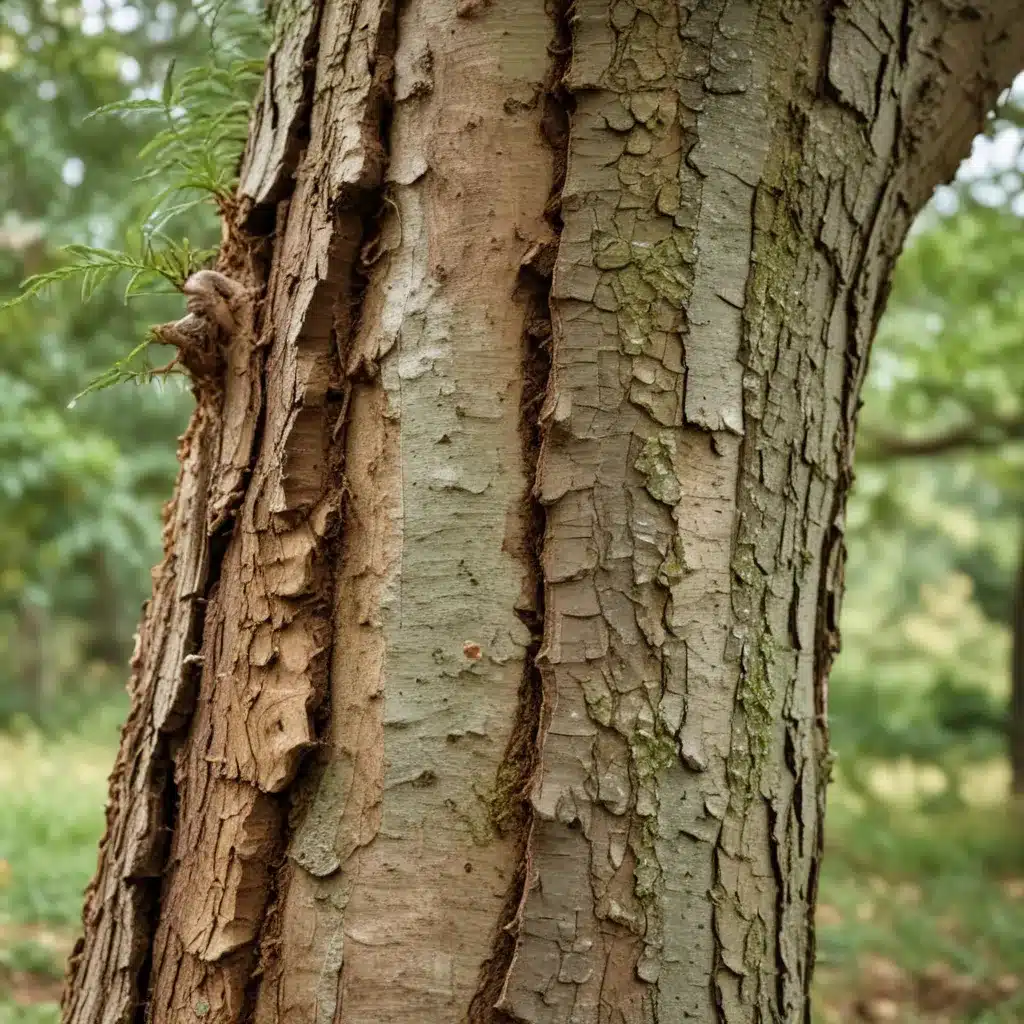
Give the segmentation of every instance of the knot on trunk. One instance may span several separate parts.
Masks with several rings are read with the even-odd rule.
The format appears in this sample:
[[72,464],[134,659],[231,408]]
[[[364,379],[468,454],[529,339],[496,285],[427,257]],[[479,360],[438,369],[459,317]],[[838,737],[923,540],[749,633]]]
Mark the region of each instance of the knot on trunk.
[[246,303],[248,293],[242,285],[223,274],[213,270],[202,270],[191,275],[181,288],[187,299],[187,314],[179,320],[155,326],[151,331],[158,342],[174,346],[178,351],[171,365],[179,364],[186,369],[198,391],[202,393],[221,391],[226,364],[225,352],[242,323],[242,306]]

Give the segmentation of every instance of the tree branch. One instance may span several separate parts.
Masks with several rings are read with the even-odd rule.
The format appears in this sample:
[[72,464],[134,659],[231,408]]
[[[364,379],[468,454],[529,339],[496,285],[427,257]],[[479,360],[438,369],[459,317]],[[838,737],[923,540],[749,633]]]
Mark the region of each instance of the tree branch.
[[860,461],[875,463],[905,458],[938,456],[990,449],[1015,441],[1024,440],[1024,417],[1017,417],[973,422],[944,433],[921,438],[913,438],[866,434],[859,438],[858,457]]

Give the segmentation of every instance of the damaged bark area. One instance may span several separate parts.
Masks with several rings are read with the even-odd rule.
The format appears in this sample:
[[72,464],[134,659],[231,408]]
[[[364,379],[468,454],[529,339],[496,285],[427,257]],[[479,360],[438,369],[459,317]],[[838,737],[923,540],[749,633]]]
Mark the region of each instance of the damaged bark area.
[[536,437],[523,419],[536,420],[545,380],[546,291],[556,232],[545,212],[556,173],[544,132],[558,54],[548,54],[557,29],[541,3],[525,10],[489,6],[466,18],[449,2],[410,0],[399,9],[385,214],[374,246],[360,322],[346,365],[362,375],[352,391],[345,459],[349,505],[337,565],[330,713],[314,770],[304,783],[289,847],[275,953],[260,988],[255,1019],[266,1022],[297,1015],[320,1022],[490,1020],[509,945],[505,930],[522,888],[526,791],[536,758],[539,698],[533,658],[538,642],[537,509],[530,497]]
[[343,458],[334,443],[344,438],[344,395],[352,386],[342,364],[358,315],[361,250],[373,231],[386,155],[381,142],[390,93],[393,11],[385,2],[359,11],[327,7],[318,23],[313,92],[325,102],[312,112],[309,140],[295,173],[295,185],[277,241],[267,295],[266,401],[260,445],[247,491],[205,617],[199,697],[188,736],[176,760],[179,807],[163,888],[151,979],[150,1020],[174,1022],[197,1012],[210,1021],[234,1021],[247,1014],[260,937],[285,845],[286,792],[296,777],[302,755],[315,744],[312,715],[326,696],[334,584],[332,539],[338,532],[343,490]]
[[[325,694],[331,631],[333,539],[338,533],[344,476],[338,450],[349,388],[342,357],[358,315],[361,252],[379,208],[384,156],[381,142],[390,86],[393,18],[387,3],[373,11],[313,12],[298,45],[303,103],[277,124],[282,157],[272,169],[255,166],[265,151],[249,152],[236,205],[225,211],[225,235],[216,271],[201,271],[185,284],[189,314],[153,330],[158,340],[174,346],[193,383],[198,405],[179,451],[182,466],[176,493],[166,513],[165,550],[132,661],[132,708],[114,772],[98,871],[87,895],[84,936],[72,958],[63,1012],[65,1021],[235,1020],[245,1013],[273,876],[282,857],[288,790],[305,751],[315,744],[311,717]],[[337,92],[338,101],[310,123],[307,60],[318,62],[317,89]],[[276,226],[266,245],[249,233],[266,221]],[[245,182],[259,179],[255,196],[245,194]],[[262,201],[276,192],[276,209]]]
[[871,0],[856,4],[766,0],[576,0],[570,5],[323,0],[276,4],[277,30],[217,268],[189,280],[187,316],[156,329],[192,377],[198,404],[179,451],[182,467],[132,665],[132,707],[111,781],[107,827],[62,1010],[66,1024],[193,1021],[334,1024],[741,1022],[806,1019],[827,760],[826,691],[842,586],[842,519],[860,382],[892,263],[914,214],[966,145],[1000,84],[1008,81],[1022,6]]
[[[498,1008],[519,941],[525,897],[532,883],[533,792],[540,768],[543,738],[550,718],[550,701],[545,695],[546,681],[537,660],[543,640],[544,584],[541,557],[545,525],[544,509],[532,487],[523,497],[523,518],[528,524],[520,556],[529,571],[516,610],[533,637],[524,661],[516,718],[505,754],[499,767],[493,793],[492,820],[499,833],[514,837],[516,868],[497,930],[491,957],[485,962],[468,1014],[469,1024],[494,1024],[513,1019]],[[526,306],[520,409],[520,430],[523,462],[528,480],[536,481],[539,455],[543,436],[540,413],[547,396],[551,364],[552,326],[550,304],[550,288],[561,228],[561,193],[565,179],[571,105],[563,84],[570,51],[571,32],[568,7],[561,2],[550,9],[554,33],[548,49],[552,65],[543,91],[541,128],[552,154],[553,183],[544,215],[556,236],[550,240],[533,242],[522,260],[518,290]]]
[[180,472],[174,496],[164,511],[164,560],[153,572],[153,596],[146,606],[131,664],[131,709],[111,778],[106,831],[101,845],[97,872],[85,895],[84,932],[70,960],[61,1017],[67,1022],[127,1022],[142,1016],[149,979],[153,934],[160,907],[160,885],[177,802],[171,757],[191,719],[203,659],[199,653],[209,587],[219,572],[220,559],[249,466],[261,410],[258,297],[266,256],[259,240],[228,232],[218,271],[200,271],[185,283],[189,312],[181,320],[154,328],[157,339],[178,349],[175,359],[189,372],[197,405],[179,448]]

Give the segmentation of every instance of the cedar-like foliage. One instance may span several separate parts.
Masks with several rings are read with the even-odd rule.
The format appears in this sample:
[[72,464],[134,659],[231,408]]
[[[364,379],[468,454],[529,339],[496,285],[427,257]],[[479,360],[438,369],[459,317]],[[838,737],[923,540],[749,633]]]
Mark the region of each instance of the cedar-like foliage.
[[[205,204],[220,212],[234,194],[240,157],[246,140],[251,102],[261,78],[270,37],[267,21],[255,15],[242,0],[209,0],[196,6],[209,30],[210,46],[206,61],[179,74],[171,60],[158,98],[142,97],[125,99],[99,107],[89,116],[150,117],[158,123],[154,134],[138,154],[143,171],[134,181],[143,187],[151,183],[154,191],[142,208],[141,222],[132,229],[121,250],[77,244],[62,248],[66,263],[25,279],[17,296],[0,306],[6,308],[37,296],[52,286],[80,279],[82,301],[87,301],[100,288],[127,277],[123,298],[181,289],[188,276],[216,260],[217,247],[194,247],[187,237],[176,238],[169,228],[177,218]],[[148,359],[148,349],[158,339],[151,333],[114,364],[88,382],[70,405],[86,394],[124,381],[147,382],[156,373]]]

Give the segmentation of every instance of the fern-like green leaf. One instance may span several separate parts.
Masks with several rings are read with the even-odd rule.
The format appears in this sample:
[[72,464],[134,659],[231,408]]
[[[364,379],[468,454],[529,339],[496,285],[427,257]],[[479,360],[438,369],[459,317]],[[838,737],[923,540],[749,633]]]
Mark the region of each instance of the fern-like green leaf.
[[175,58],[171,58],[166,69],[161,95],[161,101],[164,108],[170,108],[174,96],[173,75],[176,63]]
[[149,98],[132,98],[115,101],[102,105],[88,113],[83,120],[87,120],[112,114],[121,114],[126,115],[136,113],[149,113],[162,111],[165,107],[161,101]]
[[149,347],[158,341],[150,332],[145,339],[137,345],[123,358],[92,379],[87,384],[68,404],[68,408],[73,408],[81,398],[114,385],[127,382],[146,383],[154,377],[154,369],[145,358]]
[[[199,0],[195,6],[209,29],[211,44],[207,64],[178,73],[173,58],[168,64],[158,98],[132,98],[105,104],[88,116],[157,117],[161,124],[137,157],[144,168],[137,183],[160,183],[143,207],[140,240],[123,251],[78,244],[64,247],[65,264],[27,278],[16,297],[0,304],[2,310],[39,295],[48,288],[78,278],[84,301],[122,275],[128,276],[123,295],[126,302],[137,295],[179,290],[191,274],[214,261],[216,248],[194,247],[187,238],[176,240],[164,231],[174,219],[206,202],[220,207],[230,199],[237,185],[237,166],[247,138],[251,101],[258,88],[270,39],[267,23],[255,15],[242,0]],[[126,356],[94,379],[72,400],[72,405],[85,395],[120,382],[153,379],[144,355],[155,339],[150,335]]]

